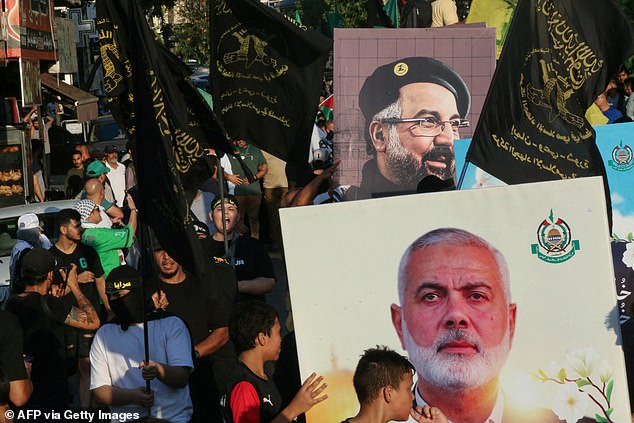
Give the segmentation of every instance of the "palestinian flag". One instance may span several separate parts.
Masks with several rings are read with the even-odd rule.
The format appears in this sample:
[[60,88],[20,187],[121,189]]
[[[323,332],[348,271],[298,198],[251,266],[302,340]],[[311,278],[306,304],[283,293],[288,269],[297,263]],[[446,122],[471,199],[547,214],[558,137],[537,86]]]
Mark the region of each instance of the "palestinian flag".
[[323,102],[318,105],[320,109],[324,115],[326,120],[330,120],[333,119],[334,107],[334,94],[331,94],[330,96],[326,98]]

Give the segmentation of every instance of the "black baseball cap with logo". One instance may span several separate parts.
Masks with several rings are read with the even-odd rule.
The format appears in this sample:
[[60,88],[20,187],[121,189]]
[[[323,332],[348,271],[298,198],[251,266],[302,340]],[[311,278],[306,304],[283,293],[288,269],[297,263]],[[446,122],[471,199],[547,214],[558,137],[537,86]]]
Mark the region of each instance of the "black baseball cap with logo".
[[140,275],[133,267],[126,265],[122,265],[112,270],[106,279],[106,293],[109,294],[122,290],[140,290],[142,286],[142,280]]

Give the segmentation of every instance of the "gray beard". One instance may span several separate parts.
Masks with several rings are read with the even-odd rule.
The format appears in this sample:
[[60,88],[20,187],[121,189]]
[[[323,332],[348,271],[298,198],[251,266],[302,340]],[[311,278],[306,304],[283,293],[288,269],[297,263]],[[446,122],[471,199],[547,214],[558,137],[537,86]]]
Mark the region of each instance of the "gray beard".
[[[419,377],[427,383],[454,392],[479,387],[498,377],[507,358],[510,350],[510,335],[507,327],[505,335],[499,344],[492,348],[485,350],[477,336],[469,334],[461,330],[448,330],[437,336],[431,347],[420,347],[411,336],[404,319],[402,319],[403,342],[408,353],[409,359],[414,366]],[[437,352],[440,346],[452,340],[464,340],[477,346],[478,352],[475,356],[468,357],[457,354],[446,354]]]
[[[434,175],[438,177],[442,180],[447,180],[455,177],[455,161],[453,153],[446,152],[451,155],[451,159],[445,169],[434,169],[426,168],[411,152],[407,150],[401,145],[399,136],[395,126],[391,126],[389,130],[389,136],[386,144],[385,157],[385,162],[391,177],[389,179],[394,183],[405,188],[416,188],[421,180],[428,175]],[[422,163],[431,155],[434,149],[444,149],[441,147],[433,147],[422,159]]]

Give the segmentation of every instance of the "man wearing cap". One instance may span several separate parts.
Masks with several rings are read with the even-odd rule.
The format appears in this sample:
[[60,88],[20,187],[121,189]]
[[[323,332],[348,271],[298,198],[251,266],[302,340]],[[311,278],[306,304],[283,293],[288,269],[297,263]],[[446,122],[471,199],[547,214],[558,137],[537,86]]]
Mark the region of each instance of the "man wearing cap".
[[41,247],[48,250],[52,245],[50,241],[41,229],[39,219],[35,213],[27,213],[19,217],[17,224],[17,232],[16,236],[18,240],[12,249],[10,263],[10,283],[13,293],[22,293],[24,286],[20,279],[20,267],[22,255],[32,248]]
[[470,97],[468,89],[461,77],[445,64],[428,57],[409,57],[379,67],[365,81],[359,94],[359,105],[365,119],[365,133],[368,153],[374,153],[374,158],[363,166],[361,186],[351,187],[346,193],[347,200],[368,198],[415,192],[418,184],[425,176],[433,175],[443,180],[449,180],[455,178],[454,140],[459,139],[459,128],[468,126],[466,119],[470,105]]
[[108,178],[111,184],[114,196],[116,205],[123,208],[123,201],[125,197],[126,187],[126,169],[124,165],[118,162],[118,152],[115,145],[109,145],[104,150],[104,154],[105,164],[110,171],[108,174]]
[[[188,329],[181,318],[165,312],[156,312],[147,320],[149,355],[151,359],[146,363],[144,359],[143,296],[141,276],[130,266],[121,266],[114,269],[106,279],[106,286],[115,320],[104,325],[97,332],[90,351],[91,373],[91,390],[99,402],[109,406],[112,413],[134,413],[128,420],[135,420],[146,415],[149,406],[151,415],[173,423],[189,423],[192,416],[192,406],[187,383],[193,367],[192,341]],[[151,392],[145,392],[145,380],[151,380]]]
[[[235,231],[240,221],[239,206],[236,197],[227,194],[224,199],[224,217],[221,198],[217,198],[212,202],[210,216],[215,225],[216,231],[208,242],[208,255],[213,258],[225,258],[234,269],[238,283],[239,300],[254,299],[265,301],[265,294],[271,292],[276,282],[272,263],[261,242],[254,238],[247,236],[241,236]],[[225,223],[228,242],[228,250],[225,254],[223,227],[223,218]]]
[[109,228],[116,224],[117,226],[121,225],[122,220],[124,217],[124,213],[122,209],[114,204],[105,199],[105,192],[104,185],[96,178],[91,178],[86,181],[85,186],[85,198],[92,200],[99,205],[102,220],[98,226]]
[[[116,199],[113,192],[111,184],[106,174],[111,171],[102,161],[98,160],[93,160],[86,168],[86,173],[85,175],[86,179],[97,178],[99,182],[103,184],[105,192],[105,199],[110,203],[116,203]],[[75,198],[82,199],[86,198],[85,189]]]
[[79,213],[81,217],[81,223],[84,230],[82,237],[82,242],[93,247],[98,253],[106,279],[111,270],[125,263],[125,258],[122,249],[131,247],[134,240],[137,224],[137,219],[138,211],[132,198],[128,194],[128,204],[131,209],[129,221],[127,225],[122,228],[117,229],[111,228],[104,228],[98,226],[102,219],[99,208],[95,202],[87,199],[79,201],[74,207]]
[[[65,407],[69,401],[64,343],[64,325],[81,329],[95,330],[99,327],[100,321],[94,308],[79,288],[77,280],[77,267],[73,265],[68,272],[56,269],[56,261],[51,252],[41,248],[34,248],[25,255],[22,261],[22,273],[26,286],[23,293],[13,297],[8,301],[6,309],[18,318],[24,335],[24,353],[33,357],[31,378],[33,385],[33,392],[26,408],[36,408],[42,410]],[[69,287],[78,305],[72,306],[58,298],[64,291],[64,283]]]

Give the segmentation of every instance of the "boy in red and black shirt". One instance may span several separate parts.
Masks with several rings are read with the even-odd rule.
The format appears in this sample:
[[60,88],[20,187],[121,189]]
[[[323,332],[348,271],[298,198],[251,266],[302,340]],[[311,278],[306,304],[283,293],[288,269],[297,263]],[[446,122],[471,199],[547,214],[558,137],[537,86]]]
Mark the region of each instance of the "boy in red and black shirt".
[[287,407],[281,409],[282,399],[272,379],[264,370],[265,361],[277,361],[281,348],[281,327],[277,311],[271,305],[258,301],[246,301],[238,304],[229,323],[230,337],[235,346],[239,362],[230,375],[228,380],[226,393],[221,397],[221,404],[225,421],[229,423],[288,423],[307,411],[314,405],[326,399],[327,395],[320,396],[327,385],[314,373],[305,381],[299,391]]

